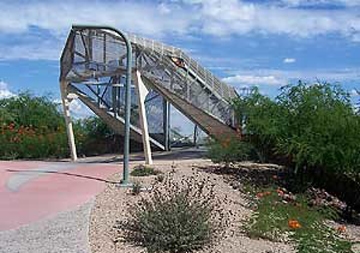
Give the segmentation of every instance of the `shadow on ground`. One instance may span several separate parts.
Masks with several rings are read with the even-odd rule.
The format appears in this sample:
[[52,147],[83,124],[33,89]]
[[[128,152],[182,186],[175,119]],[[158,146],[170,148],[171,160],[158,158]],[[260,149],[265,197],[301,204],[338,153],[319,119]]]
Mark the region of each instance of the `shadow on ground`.
[[[202,148],[177,148],[170,151],[153,152],[152,156],[154,161],[188,160],[205,158],[206,154],[206,149]],[[119,163],[123,162],[123,157],[119,155],[107,155],[103,156],[89,157],[79,159],[77,163]],[[134,153],[130,155],[130,162],[139,162],[145,160],[143,153]]]
[[248,162],[244,162],[235,165],[231,167],[225,167],[218,165],[211,166],[206,167],[198,166],[198,168],[203,170],[208,173],[213,173],[219,175],[223,175],[226,181],[234,188],[240,188],[246,185],[251,185],[257,188],[262,188],[274,185],[275,183],[278,185],[282,185],[282,182],[288,174],[287,173],[285,168],[281,166],[273,164],[261,164]]
[[45,170],[39,169],[41,170],[36,169],[32,170],[12,169],[7,169],[6,172],[15,173],[37,174],[52,174],[68,176],[76,177],[84,179],[93,180],[99,181],[111,184],[118,184],[119,182],[114,181],[110,181],[102,178],[96,177],[80,174],[65,172],[55,171],[49,170]]

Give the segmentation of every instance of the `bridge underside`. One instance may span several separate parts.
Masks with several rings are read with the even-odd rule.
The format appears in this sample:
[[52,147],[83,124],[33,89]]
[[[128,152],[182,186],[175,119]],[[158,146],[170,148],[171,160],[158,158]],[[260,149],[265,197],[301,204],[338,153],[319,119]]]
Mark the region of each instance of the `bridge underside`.
[[[191,58],[179,49],[151,40],[145,39],[132,35],[128,35],[133,51],[133,78],[134,80],[136,71],[140,72],[142,80],[149,92],[145,100],[146,115],[152,147],[164,150],[168,148],[170,141],[169,135],[172,130],[169,124],[169,103],[176,108],[197,125],[206,133],[216,138],[236,137],[236,126],[231,101],[238,96],[235,90],[221,81]],[[125,89],[126,49],[124,41],[114,33],[108,30],[100,29],[73,29],[70,33],[61,58],[61,71],[60,80],[65,112],[68,114],[67,105],[70,99],[75,97],[79,99],[119,134],[123,133],[125,105]],[[132,89],[131,112],[131,139],[137,142],[142,142],[142,133],[139,120],[139,102],[135,85]]]

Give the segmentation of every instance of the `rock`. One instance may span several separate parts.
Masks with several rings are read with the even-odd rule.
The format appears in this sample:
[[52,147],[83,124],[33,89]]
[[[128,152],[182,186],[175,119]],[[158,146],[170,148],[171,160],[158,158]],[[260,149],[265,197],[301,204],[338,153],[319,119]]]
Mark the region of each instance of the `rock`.
[[357,243],[357,244],[352,245],[351,250],[355,253],[360,253],[360,244]]

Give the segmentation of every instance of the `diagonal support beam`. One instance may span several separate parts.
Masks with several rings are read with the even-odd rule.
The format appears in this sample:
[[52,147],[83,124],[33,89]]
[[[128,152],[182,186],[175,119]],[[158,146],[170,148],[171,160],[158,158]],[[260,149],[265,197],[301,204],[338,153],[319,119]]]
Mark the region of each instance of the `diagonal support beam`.
[[139,112],[139,116],[140,126],[142,133],[143,144],[145,159],[146,164],[150,165],[153,163],[151,153],[150,141],[146,114],[145,105],[145,99],[147,95],[149,92],[145,85],[144,84],[141,78],[141,75],[139,71],[136,71],[136,74],[134,80],[138,95]]

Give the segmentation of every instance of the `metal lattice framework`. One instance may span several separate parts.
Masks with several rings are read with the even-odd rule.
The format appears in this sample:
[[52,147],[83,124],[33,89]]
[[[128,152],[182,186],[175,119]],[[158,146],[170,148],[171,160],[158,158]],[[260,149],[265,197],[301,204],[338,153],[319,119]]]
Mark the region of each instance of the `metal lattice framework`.
[[[180,49],[155,41],[132,35],[127,35],[133,50],[133,74],[138,69],[145,84],[151,90],[145,101],[146,110],[152,145],[165,149],[167,144],[169,112],[167,102],[169,102],[208,134],[217,137],[226,135],[231,136],[236,134],[235,128],[236,124],[230,101],[239,96],[234,89],[221,81]],[[124,77],[126,69],[126,50],[124,41],[118,35],[111,31],[103,29],[76,29],[72,28],[68,38],[61,59],[61,72],[60,77],[62,93],[66,95],[73,93],[116,131],[121,134],[123,129],[124,103]],[[132,89],[132,102],[131,133],[132,139],[141,142],[141,133],[138,120],[138,103],[136,91]]]

